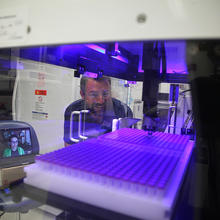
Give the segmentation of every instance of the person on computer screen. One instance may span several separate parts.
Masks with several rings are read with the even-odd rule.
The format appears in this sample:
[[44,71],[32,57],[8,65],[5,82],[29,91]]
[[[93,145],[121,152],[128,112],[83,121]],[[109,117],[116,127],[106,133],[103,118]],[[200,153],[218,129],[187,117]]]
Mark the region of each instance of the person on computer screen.
[[72,122],[70,122],[71,114],[74,111],[89,110],[89,113],[83,114],[83,118],[84,126],[85,130],[84,135],[88,137],[95,137],[102,134],[112,131],[112,120],[115,119],[127,117],[133,117],[133,114],[131,110],[127,105],[116,99],[111,97],[111,80],[109,77],[103,76],[99,78],[91,78],[83,76],[80,82],[80,94],[82,98],[72,103],[66,108],[64,116],[64,138],[65,146],[67,146],[74,143],[74,142],[70,140],[70,123],[73,123],[72,126],[73,130],[72,134],[74,138],[78,139],[78,115],[74,115]]
[[3,157],[11,157],[24,155],[25,153],[23,148],[18,146],[18,137],[16,135],[12,135],[10,138],[10,144],[9,142],[10,148],[6,148],[3,153]]

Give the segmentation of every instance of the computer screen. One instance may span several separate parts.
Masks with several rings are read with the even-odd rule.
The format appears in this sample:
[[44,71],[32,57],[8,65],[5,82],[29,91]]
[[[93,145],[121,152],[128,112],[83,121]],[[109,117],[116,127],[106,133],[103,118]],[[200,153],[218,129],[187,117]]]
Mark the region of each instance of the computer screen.
[[11,129],[1,129],[0,132],[0,158],[13,157],[28,155],[29,155],[33,153],[32,141],[31,140],[30,129],[28,128],[15,128]]
[[32,163],[35,161],[35,156],[40,153],[39,152],[39,145],[37,137],[33,127],[29,124],[25,122],[17,121],[12,121],[14,120],[10,121],[1,121],[0,124],[0,168],[13,167],[27,164]]

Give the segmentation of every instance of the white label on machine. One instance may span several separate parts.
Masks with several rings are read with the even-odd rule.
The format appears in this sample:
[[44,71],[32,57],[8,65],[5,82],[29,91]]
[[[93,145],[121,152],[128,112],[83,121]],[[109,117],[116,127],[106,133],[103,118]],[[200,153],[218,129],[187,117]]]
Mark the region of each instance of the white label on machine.
[[27,33],[27,8],[23,7],[19,8],[9,9],[0,10],[0,42],[13,41],[23,41],[26,39]]
[[41,120],[47,120],[48,118],[48,113],[42,112],[32,111],[32,119]]
[[48,112],[46,102],[47,104],[47,90],[35,90],[35,100],[33,108],[34,110],[32,112],[32,117],[33,119],[42,120],[47,120],[48,118]]

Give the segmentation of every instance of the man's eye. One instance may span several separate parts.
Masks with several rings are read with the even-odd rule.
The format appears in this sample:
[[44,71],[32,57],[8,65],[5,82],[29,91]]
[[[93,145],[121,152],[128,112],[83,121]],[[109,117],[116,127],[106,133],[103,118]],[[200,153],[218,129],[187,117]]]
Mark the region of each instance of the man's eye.
[[97,97],[99,95],[96,93],[89,93],[89,96],[93,97]]
[[96,98],[100,95],[105,98],[109,96],[109,92],[105,91],[107,92],[98,93],[96,92],[92,92],[87,95],[91,96],[89,97]]

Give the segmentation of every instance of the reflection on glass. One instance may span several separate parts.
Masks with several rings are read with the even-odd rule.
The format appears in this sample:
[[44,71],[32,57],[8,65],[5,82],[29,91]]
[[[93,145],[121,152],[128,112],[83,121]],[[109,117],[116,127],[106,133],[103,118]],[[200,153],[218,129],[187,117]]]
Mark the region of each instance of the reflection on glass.
[[[82,121],[82,126],[83,134],[88,137],[94,137],[112,130],[112,120],[117,118],[132,117],[133,115],[130,107],[123,103],[119,100],[112,97],[111,92],[111,80],[109,77],[103,76],[99,78],[91,78],[82,76],[80,83],[80,91],[81,99],[78,100],[70,104],[67,108],[65,112],[64,137],[65,143],[71,144],[70,135],[72,135],[75,139],[79,138],[79,128],[79,115],[83,114]],[[83,112],[74,115],[72,123],[71,120],[71,112],[82,111],[83,110],[88,110],[88,113],[83,113]],[[71,125],[73,128],[73,133],[71,133]]]
[[[112,130],[112,120],[127,116],[144,120],[136,123],[135,128],[148,130],[155,127],[157,131],[167,131],[167,122],[169,105],[170,85],[173,83],[181,85],[189,84],[186,57],[188,41],[140,41],[138,42],[105,42],[89,44],[47,45],[38,47],[10,48],[0,50],[0,68],[1,72],[0,89],[0,120],[10,119],[28,122],[36,129],[41,148],[39,153],[45,153],[63,147],[64,143],[71,144],[70,137],[79,140],[97,136]],[[187,112],[193,112],[190,102],[191,96],[190,92],[186,94],[184,105],[178,101],[176,111],[177,115],[175,120],[174,114],[170,114],[171,123],[175,122],[176,130],[179,134],[187,116]],[[149,124],[145,117],[150,117],[155,123]],[[21,133],[21,142],[25,141]],[[159,88],[160,83],[166,84]]]

